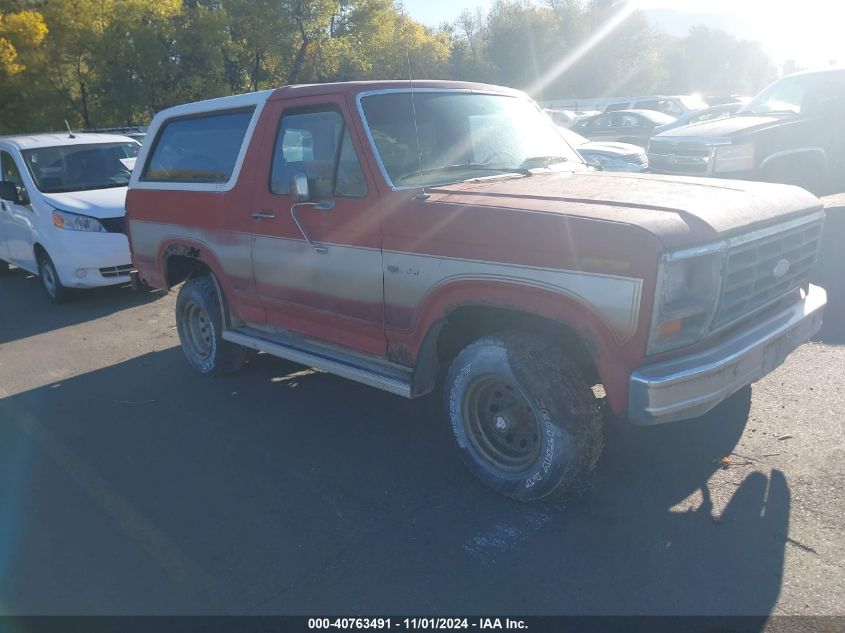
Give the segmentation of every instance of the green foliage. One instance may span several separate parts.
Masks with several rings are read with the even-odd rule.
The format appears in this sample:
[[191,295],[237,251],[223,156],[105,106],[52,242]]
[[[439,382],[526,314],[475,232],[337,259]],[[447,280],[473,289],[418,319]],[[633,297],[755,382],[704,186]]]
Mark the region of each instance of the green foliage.
[[465,12],[458,20],[432,30],[408,18],[394,0],[0,0],[0,132],[61,129],[66,118],[75,128],[147,123],[156,111],[175,104],[295,83],[376,79],[405,79],[409,72],[415,78],[449,78],[504,84],[529,90],[536,98],[565,98],[660,92],[753,93],[776,74],[772,63],[757,44],[739,41],[723,32],[697,27],[684,39],[655,34],[645,17],[623,0],[497,0],[488,11]]

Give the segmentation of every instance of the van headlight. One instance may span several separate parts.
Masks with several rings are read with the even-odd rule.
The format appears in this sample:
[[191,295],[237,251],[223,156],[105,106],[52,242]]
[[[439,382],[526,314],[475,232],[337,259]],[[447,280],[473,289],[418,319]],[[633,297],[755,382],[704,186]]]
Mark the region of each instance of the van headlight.
[[662,257],[658,274],[653,315],[647,353],[654,354],[689,345],[701,339],[707,334],[718,303],[724,250],[719,246],[706,249],[695,249],[666,254]]
[[751,142],[742,144],[720,146],[716,149],[714,167],[714,172],[731,172],[752,170],[755,166],[754,151],[754,146]]
[[107,232],[101,223],[95,218],[87,216],[54,209],[52,214],[54,226],[61,229],[90,232]]

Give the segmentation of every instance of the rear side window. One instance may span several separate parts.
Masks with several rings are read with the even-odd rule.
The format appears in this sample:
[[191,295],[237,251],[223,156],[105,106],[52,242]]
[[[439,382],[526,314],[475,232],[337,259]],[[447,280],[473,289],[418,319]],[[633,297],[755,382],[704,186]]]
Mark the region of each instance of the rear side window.
[[166,123],[159,132],[141,177],[141,181],[193,183],[226,183],[231,177],[255,108],[248,108],[180,119],[175,119]]

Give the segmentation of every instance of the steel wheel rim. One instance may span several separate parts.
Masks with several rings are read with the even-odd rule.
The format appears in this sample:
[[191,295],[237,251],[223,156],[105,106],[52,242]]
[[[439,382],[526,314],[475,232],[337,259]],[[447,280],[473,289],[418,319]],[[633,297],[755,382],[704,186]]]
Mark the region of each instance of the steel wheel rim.
[[478,378],[469,385],[463,400],[463,418],[466,432],[476,452],[486,461],[500,470],[511,472],[522,472],[534,464],[539,457],[542,437],[539,419],[525,394],[511,381],[499,375],[486,375]]
[[42,266],[41,277],[47,291],[50,296],[55,296],[56,292],[56,282],[53,269],[49,262],[45,260]]
[[213,348],[213,334],[212,325],[203,308],[197,303],[192,301],[187,304],[185,309],[184,326],[186,337],[191,353],[199,358],[204,359],[209,357]]

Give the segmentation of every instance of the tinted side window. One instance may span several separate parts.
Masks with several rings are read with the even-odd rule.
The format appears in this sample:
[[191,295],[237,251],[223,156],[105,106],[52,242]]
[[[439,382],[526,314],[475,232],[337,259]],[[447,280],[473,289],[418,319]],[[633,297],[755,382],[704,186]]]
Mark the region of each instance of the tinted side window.
[[641,127],[641,120],[637,116],[630,114],[619,114],[614,124],[615,127],[622,127],[626,128]]
[[19,170],[12,156],[5,150],[0,153],[0,163],[2,167],[2,181],[11,182],[15,184],[17,188],[19,198],[24,202],[28,201],[28,195]]
[[678,116],[683,113],[683,109],[675,102],[670,100],[661,100],[658,104],[656,108],[651,108],[674,116]]
[[612,123],[612,116],[607,115],[605,116],[600,116],[593,119],[587,124],[589,128],[604,128],[611,127]]
[[621,110],[624,110],[628,108],[628,101],[623,103],[617,103],[609,105],[605,108],[605,112],[609,112]]
[[142,181],[197,183],[225,183],[231,178],[254,108],[249,108],[169,121],[161,129],[154,143],[151,154],[141,176]]
[[270,187],[273,194],[290,194],[290,181],[296,173],[303,173],[308,177],[310,194],[315,197],[327,196],[364,197],[367,192],[366,182],[342,115],[334,109],[295,112],[284,115],[280,124],[274,149]]
[[11,155],[7,151],[2,151],[0,154],[0,162],[2,162],[2,180],[13,183],[19,187],[23,187],[23,182],[19,171]]

